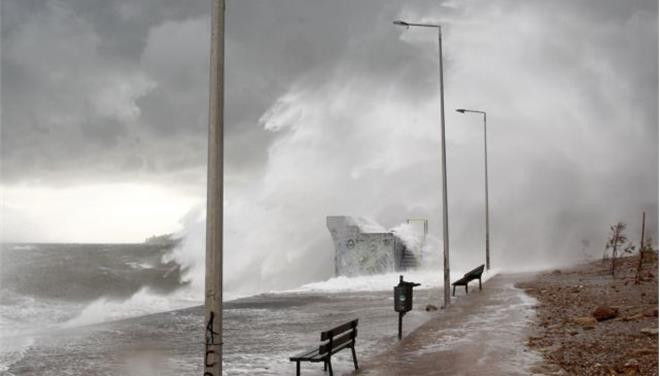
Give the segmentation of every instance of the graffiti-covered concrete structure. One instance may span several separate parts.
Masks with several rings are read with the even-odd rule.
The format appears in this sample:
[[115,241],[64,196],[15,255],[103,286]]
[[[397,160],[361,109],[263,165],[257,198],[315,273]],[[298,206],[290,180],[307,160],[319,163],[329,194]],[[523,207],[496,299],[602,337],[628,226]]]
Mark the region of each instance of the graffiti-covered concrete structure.
[[403,241],[392,232],[388,232],[378,226],[363,219],[344,216],[327,216],[327,226],[331,234],[335,249],[335,275],[351,276],[360,275],[376,274],[403,270],[417,266],[418,262],[413,252],[407,249]]

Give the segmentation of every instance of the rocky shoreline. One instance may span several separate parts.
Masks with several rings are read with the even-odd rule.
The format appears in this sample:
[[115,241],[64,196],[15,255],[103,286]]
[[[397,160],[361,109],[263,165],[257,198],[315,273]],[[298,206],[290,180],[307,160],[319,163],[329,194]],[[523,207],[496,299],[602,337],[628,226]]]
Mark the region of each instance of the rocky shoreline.
[[540,374],[603,375],[658,375],[658,258],[656,253],[646,253],[640,285],[634,283],[639,256],[622,258],[617,261],[617,270],[614,279],[610,272],[610,262],[597,261],[575,267],[540,274],[534,280],[516,285],[538,300],[536,326],[526,345],[542,353],[546,363],[534,371]]

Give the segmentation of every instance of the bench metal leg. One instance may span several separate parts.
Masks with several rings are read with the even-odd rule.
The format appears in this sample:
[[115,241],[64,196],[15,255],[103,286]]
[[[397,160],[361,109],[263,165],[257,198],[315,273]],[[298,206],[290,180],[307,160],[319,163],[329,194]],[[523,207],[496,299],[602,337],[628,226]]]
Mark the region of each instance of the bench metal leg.
[[480,292],[482,289],[482,282],[480,277],[479,279],[479,286]]
[[327,362],[329,370],[329,375],[332,376],[333,376],[333,372],[332,368],[331,359],[328,359],[328,362]]
[[356,354],[354,346],[352,347],[351,347],[353,358],[354,366],[356,371],[358,368],[358,364],[356,356]]
[[300,376],[300,361],[297,361],[296,364],[296,375],[299,376]]
[[327,370],[327,362],[324,362],[324,372],[328,371]]
[[466,292],[466,296],[468,293],[468,285],[466,282],[465,288]]
[[455,293],[456,285],[453,286],[453,291],[452,296],[455,296]]

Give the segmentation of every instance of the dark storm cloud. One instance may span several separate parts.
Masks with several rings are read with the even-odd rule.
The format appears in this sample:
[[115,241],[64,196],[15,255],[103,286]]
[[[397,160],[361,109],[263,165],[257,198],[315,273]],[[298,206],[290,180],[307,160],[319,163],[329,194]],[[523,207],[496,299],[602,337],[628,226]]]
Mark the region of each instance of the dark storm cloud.
[[[152,29],[166,22],[181,22],[202,17],[201,34],[206,26],[201,2],[191,2],[184,7],[178,2],[48,1],[8,1],[2,3],[2,90],[2,134],[3,182],[39,179],[53,183],[66,179],[77,181],[91,179],[112,180],[124,172],[136,173],[144,164],[128,163],[138,155],[164,170],[168,168],[167,149],[178,151],[160,140],[161,129],[183,124],[180,117],[156,124],[146,116],[136,101],[148,93],[162,91],[164,85],[153,78],[153,67],[146,67],[141,58],[148,46]],[[190,109],[174,99],[157,111],[178,106],[183,113],[201,110],[204,106]],[[191,56],[191,66],[204,65],[208,43],[201,50],[203,56]],[[154,138],[163,148],[143,147],[139,140]],[[203,98],[203,93],[183,87],[197,98]],[[204,73],[197,81],[205,84]],[[198,165],[204,158],[193,158]]]
[[[90,179],[120,179],[151,176],[203,166],[205,160],[207,104],[209,1],[173,1],[7,0],[2,2],[2,181]],[[599,102],[603,89],[600,76],[573,68],[587,56],[597,57],[591,64],[625,77],[629,95],[645,109],[641,125],[657,136],[657,58],[657,1],[526,2],[505,0],[486,4],[446,2],[446,7],[435,1],[408,3],[375,1],[275,1],[256,0],[227,2],[226,115],[227,172],[238,175],[261,169],[273,136],[259,127],[258,119],[291,85],[319,86],[332,77],[347,76],[399,82],[398,88],[408,94],[412,102],[435,94],[436,78],[419,72],[433,72],[435,60],[422,57],[434,53],[433,38],[418,44],[401,43],[396,39],[400,32],[390,21],[401,14],[416,18],[430,17],[449,21],[445,31],[449,40],[460,41],[460,35],[452,35],[452,19],[489,14],[488,22],[496,24],[506,15],[530,13],[545,14],[556,23],[557,40],[542,40],[526,46],[530,69],[566,80],[594,99],[592,111],[612,111]],[[457,58],[448,44],[446,57],[449,81]],[[502,43],[517,42],[518,38],[502,36]],[[488,72],[494,74],[516,75],[516,72]]]
[[[3,1],[2,6],[2,109],[2,177],[5,182],[40,179],[55,180],[59,177],[104,180],[136,173],[165,172],[175,167],[194,167],[204,163],[208,81],[208,1],[69,1]],[[270,135],[257,127],[257,119],[294,82],[302,77],[322,82],[332,69],[334,63],[353,43],[363,44],[362,54],[355,59],[372,65],[366,71],[386,75],[391,66],[401,65],[406,50],[388,54],[387,47],[394,34],[389,18],[382,19],[382,5],[378,2],[326,2],[284,1],[228,2],[227,11],[227,162],[241,171],[257,168],[263,163]],[[374,36],[373,22],[379,23],[376,48],[371,48],[363,41]],[[188,164],[171,160],[171,155],[191,154]],[[127,162],[125,155],[138,156],[148,163],[136,164]],[[142,169],[147,165],[155,166],[153,171]],[[94,175],[99,169],[105,172],[103,176]]]

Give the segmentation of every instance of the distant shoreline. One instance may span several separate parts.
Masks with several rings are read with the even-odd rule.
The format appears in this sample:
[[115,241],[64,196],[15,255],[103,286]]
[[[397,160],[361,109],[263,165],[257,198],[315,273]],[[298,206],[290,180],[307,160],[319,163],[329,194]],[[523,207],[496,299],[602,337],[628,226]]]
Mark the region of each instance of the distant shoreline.
[[[0,245],[6,245],[10,246],[14,245],[19,246],[42,245],[78,245],[101,246],[128,245],[177,245],[182,240],[179,238],[175,238],[170,234],[167,235],[155,236],[148,238],[141,242],[137,241],[133,242],[56,242],[58,241],[50,242],[6,242],[0,241]],[[164,237],[169,237],[166,239],[160,239]]]
[[85,242],[1,242],[0,240],[0,245],[24,245],[22,246],[30,245],[93,245],[91,246],[100,245],[135,245],[146,244],[143,242],[95,242],[91,243]]

